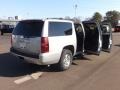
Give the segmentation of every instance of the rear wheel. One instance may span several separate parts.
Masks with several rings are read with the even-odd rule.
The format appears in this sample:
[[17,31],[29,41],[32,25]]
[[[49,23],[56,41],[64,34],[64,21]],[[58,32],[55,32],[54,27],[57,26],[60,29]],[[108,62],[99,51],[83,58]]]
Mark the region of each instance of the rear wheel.
[[63,71],[69,69],[69,67],[70,67],[72,62],[73,56],[71,51],[67,49],[63,49],[63,50],[59,63],[58,63],[54,65],[51,66],[55,68],[56,68],[61,71]]

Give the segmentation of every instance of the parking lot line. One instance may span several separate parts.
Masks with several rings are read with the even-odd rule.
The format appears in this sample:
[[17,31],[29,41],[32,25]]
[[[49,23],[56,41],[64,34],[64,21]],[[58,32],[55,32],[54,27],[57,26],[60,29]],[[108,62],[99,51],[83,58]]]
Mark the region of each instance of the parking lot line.
[[35,80],[42,76],[43,74],[43,72],[35,72],[37,73],[33,73],[22,78],[18,79],[13,82],[16,84],[21,84],[32,79],[36,79]]
[[14,81],[15,84],[21,84],[33,78],[30,76],[26,76],[22,78]]
[[33,79],[37,79],[42,76],[43,72],[37,72],[35,73],[34,73],[30,75]]

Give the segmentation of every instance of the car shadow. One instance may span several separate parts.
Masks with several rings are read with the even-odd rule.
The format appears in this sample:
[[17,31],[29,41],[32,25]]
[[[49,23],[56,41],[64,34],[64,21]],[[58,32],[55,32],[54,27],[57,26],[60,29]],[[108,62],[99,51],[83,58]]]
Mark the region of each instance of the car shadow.
[[90,61],[92,60],[84,56],[76,56],[72,59],[75,60],[86,60]]
[[[44,72],[60,72],[60,71],[54,68],[53,68],[46,66],[35,65],[33,64],[25,63],[24,60],[22,60],[16,57],[9,53],[2,53],[4,54],[0,54],[0,76],[3,77],[17,77],[27,75],[29,75],[36,72],[41,72],[39,71]],[[89,58],[85,57],[81,57],[77,56],[78,57],[74,57],[74,60],[86,60],[91,61]],[[73,62],[72,65],[77,65],[77,64]]]
[[5,77],[16,77],[21,76],[28,75],[32,73],[34,73],[38,71],[43,71],[43,68],[45,67],[42,66],[25,63],[23,60],[21,60],[14,56],[9,53],[3,53],[5,54],[0,54],[0,76]]
[[113,45],[119,47],[120,47],[120,44],[115,44],[117,45]]

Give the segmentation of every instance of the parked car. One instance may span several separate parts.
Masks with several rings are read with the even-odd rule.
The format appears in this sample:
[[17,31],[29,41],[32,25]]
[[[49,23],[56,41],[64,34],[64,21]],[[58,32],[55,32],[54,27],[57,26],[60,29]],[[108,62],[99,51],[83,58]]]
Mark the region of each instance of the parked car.
[[56,19],[47,19],[45,20],[23,20],[19,22],[15,28],[12,33],[11,42],[11,46],[10,50],[12,54],[20,58],[21,59],[25,60],[28,62],[40,65],[51,65],[51,67],[56,67],[56,69],[61,70],[67,70],[70,66],[72,62],[74,56],[79,55],[84,55],[85,53],[89,53],[97,55],[99,55],[102,47],[102,35],[100,27],[95,23],[88,22],[74,23],[73,21]]
[[115,32],[120,32],[120,26],[115,26],[114,31]]
[[13,30],[15,26],[13,25],[8,25],[4,24],[0,26],[1,35],[3,35],[5,33],[12,33]]
[[71,64],[73,56],[75,55],[76,51],[76,36],[75,32],[74,23],[71,21],[64,20],[46,19],[45,21],[41,20],[26,20],[20,21],[16,27],[13,31],[12,36],[12,43],[11,52],[19,57],[28,61],[29,62],[41,65],[51,65],[51,64],[61,70],[65,70],[69,68]]

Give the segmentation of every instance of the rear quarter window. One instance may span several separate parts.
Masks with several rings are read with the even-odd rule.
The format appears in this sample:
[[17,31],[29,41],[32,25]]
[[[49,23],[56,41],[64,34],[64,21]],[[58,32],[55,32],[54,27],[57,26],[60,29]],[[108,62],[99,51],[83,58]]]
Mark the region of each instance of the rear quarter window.
[[49,36],[63,36],[72,35],[72,24],[67,22],[49,22]]

